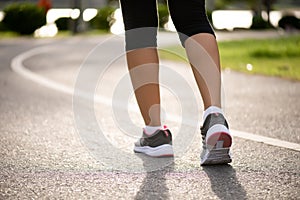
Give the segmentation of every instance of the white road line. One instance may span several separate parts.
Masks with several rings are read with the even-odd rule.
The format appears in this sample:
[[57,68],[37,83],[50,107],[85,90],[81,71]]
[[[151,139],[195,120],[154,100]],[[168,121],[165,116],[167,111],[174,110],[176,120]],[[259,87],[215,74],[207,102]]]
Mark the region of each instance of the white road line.
[[288,142],[286,141],[277,139],[264,136],[259,135],[246,132],[235,130],[231,130],[232,135],[236,137],[242,138],[248,140],[259,142],[274,146],[281,147],[293,150],[300,151],[300,144]]
[[73,89],[69,87],[59,83],[57,83],[53,81],[31,71],[24,67],[23,62],[25,60],[36,55],[49,52],[49,47],[47,46],[43,46],[45,47],[38,47],[25,52],[20,54],[14,58],[12,59],[11,66],[12,70],[17,73],[28,79],[29,79],[46,87],[65,93],[69,94],[73,94]]
[[[31,57],[39,54],[49,52],[49,46],[45,46],[43,47],[38,47],[20,54],[12,59],[11,66],[12,70],[22,76],[26,78],[44,86],[48,88],[71,95],[74,93],[74,88],[54,81],[33,72],[29,70],[23,65],[23,61]],[[238,137],[244,139],[264,143],[270,145],[289,149],[297,151],[300,151],[300,144],[294,143],[289,142],[273,138],[262,136],[256,134],[235,130],[231,130],[231,132],[234,137]],[[95,102],[100,103],[111,106],[111,99],[107,97],[95,95],[94,98]],[[181,116],[172,115],[168,117],[168,119],[177,123]],[[81,91],[80,96],[87,99],[89,95]],[[137,112],[134,106],[129,106],[130,111]],[[192,125],[192,121],[188,124]],[[198,123],[193,123],[196,124]]]

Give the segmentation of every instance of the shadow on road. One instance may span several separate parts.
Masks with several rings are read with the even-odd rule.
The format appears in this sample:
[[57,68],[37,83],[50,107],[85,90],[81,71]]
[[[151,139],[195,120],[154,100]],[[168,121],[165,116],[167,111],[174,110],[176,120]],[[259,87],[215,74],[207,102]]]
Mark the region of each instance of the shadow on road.
[[229,200],[236,199],[240,200],[247,199],[247,194],[245,190],[241,184],[238,180],[236,176],[236,172],[234,168],[230,165],[218,165],[214,166],[207,166],[203,167],[203,169],[209,177],[211,184],[212,191],[222,200]]
[[163,158],[153,158],[140,154],[137,155],[143,160],[144,170],[147,172],[145,177],[135,197],[135,200],[154,199],[170,199],[169,192],[169,188],[167,187],[165,175],[168,173],[173,171],[174,167],[174,159],[173,157]]

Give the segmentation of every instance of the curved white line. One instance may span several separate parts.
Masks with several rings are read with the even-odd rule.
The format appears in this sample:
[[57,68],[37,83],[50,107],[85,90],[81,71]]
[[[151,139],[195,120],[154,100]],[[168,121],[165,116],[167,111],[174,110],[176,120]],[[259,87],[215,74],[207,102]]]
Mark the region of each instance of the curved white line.
[[[39,54],[49,52],[49,46],[44,46],[42,47],[38,47],[22,53],[12,59],[11,66],[12,70],[22,76],[26,78],[44,86],[51,89],[71,95],[74,93],[74,88],[54,81],[33,72],[29,70],[23,65],[23,61],[31,57],[35,56]],[[297,151],[300,151],[300,144],[294,143],[289,142],[273,138],[258,135],[246,132],[235,130],[231,130],[231,132],[234,137],[238,137],[244,139],[262,143],[274,146],[280,147]],[[106,97],[102,96],[95,95],[94,98],[95,102],[100,103],[107,105],[111,105],[111,99]],[[177,122],[180,121],[180,116],[175,115],[171,115],[167,117],[171,121]],[[87,99],[89,95],[83,92],[80,92],[80,96]],[[198,122],[187,121],[188,125],[194,126]],[[138,112],[133,106],[129,106],[130,111]]]
[[56,82],[52,80],[48,79],[25,68],[23,64],[23,61],[29,58],[39,54],[49,52],[49,47],[47,46],[43,46],[45,47],[38,47],[25,52],[20,54],[12,59],[11,63],[11,67],[13,71],[28,79],[40,84],[46,87],[65,93],[69,94],[73,94],[73,90],[72,88]]

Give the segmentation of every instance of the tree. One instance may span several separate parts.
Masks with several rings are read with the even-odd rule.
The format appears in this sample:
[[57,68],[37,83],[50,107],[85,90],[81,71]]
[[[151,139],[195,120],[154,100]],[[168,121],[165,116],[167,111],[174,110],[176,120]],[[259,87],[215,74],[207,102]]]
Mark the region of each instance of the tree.
[[266,9],[267,14],[268,18],[268,22],[270,25],[270,12],[273,6],[273,4],[277,1],[275,0],[262,0],[262,3]]

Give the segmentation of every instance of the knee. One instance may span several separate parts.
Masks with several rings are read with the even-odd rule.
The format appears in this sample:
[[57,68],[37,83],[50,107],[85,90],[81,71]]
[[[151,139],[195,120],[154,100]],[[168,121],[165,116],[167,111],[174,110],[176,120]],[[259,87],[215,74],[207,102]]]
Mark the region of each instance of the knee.
[[140,28],[136,28],[134,29],[126,30],[125,35],[126,47],[126,51],[132,50],[135,49],[153,47],[157,47],[157,27],[144,27]]

